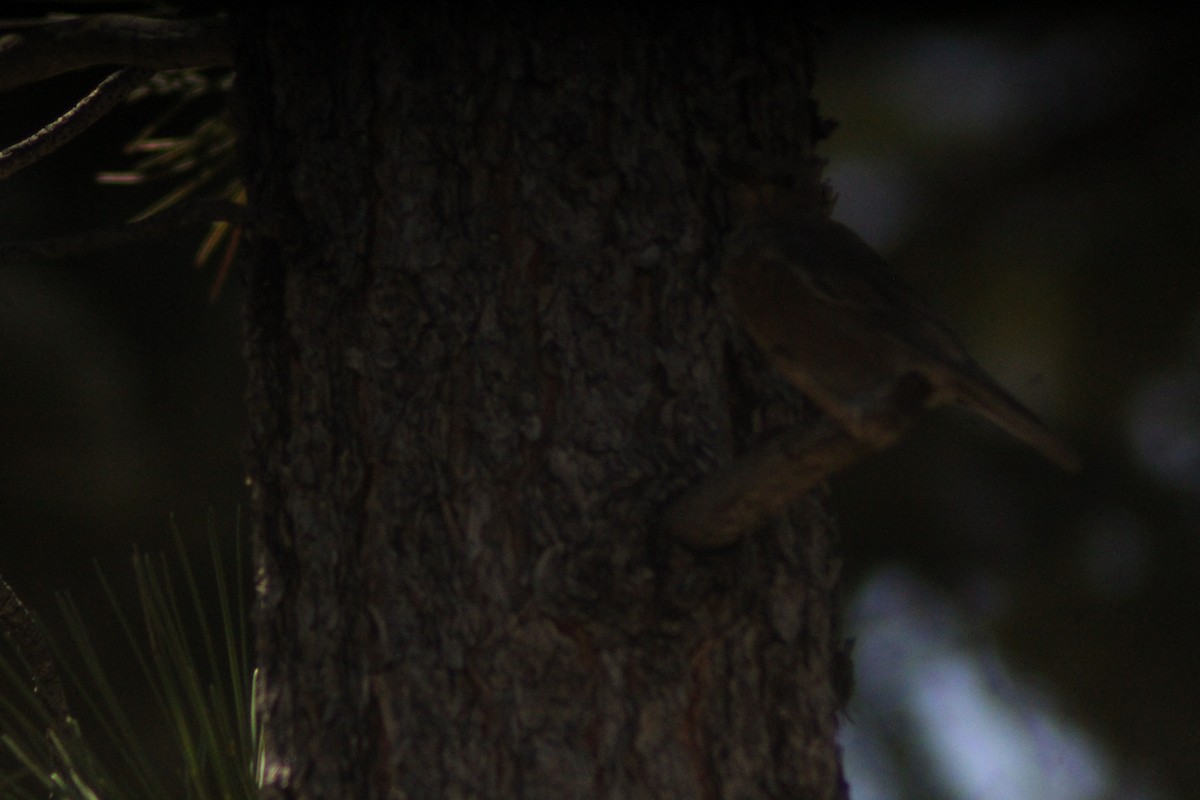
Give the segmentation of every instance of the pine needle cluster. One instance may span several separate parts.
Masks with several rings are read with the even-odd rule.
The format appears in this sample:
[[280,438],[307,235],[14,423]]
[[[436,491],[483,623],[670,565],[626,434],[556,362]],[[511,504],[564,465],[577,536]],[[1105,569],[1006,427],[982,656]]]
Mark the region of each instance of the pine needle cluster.
[[[264,770],[260,730],[255,714],[255,680],[247,638],[246,603],[241,557],[236,557],[231,576],[222,562],[215,536],[210,537],[218,608],[204,599],[196,571],[176,530],[177,565],[173,569],[165,557],[134,552],[132,570],[138,598],[134,608],[119,600],[111,580],[100,577],[158,720],[135,720],[115,688],[113,669],[99,658],[88,615],[67,597],[59,597],[67,634],[62,644],[45,635],[70,702],[86,713],[87,729],[70,713],[60,719],[30,680],[31,668],[15,647],[0,647],[0,753],[7,755],[0,778],[0,799],[5,800],[157,800],[164,798],[251,800],[258,797]],[[149,742],[147,730],[167,730],[170,756],[164,759],[160,742]]]

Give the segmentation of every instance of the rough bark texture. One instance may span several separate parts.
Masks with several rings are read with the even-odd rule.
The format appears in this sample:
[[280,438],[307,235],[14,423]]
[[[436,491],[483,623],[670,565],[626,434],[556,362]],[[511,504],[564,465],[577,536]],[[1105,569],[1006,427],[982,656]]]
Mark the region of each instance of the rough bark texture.
[[623,11],[487,17],[432,11],[383,14],[351,2],[310,16],[300,6],[241,12],[237,23],[240,114],[252,211],[246,253],[251,475],[255,493],[260,602],[258,625],[272,797],[318,798],[844,798],[836,744],[834,591],[838,572],[822,497],[721,552],[693,553],[665,539],[656,523],[669,498],[747,446],[764,426],[786,422],[797,399],[777,384],[729,321],[715,276],[727,214],[715,162],[762,153],[808,175],[817,122],[811,101],[806,29],[797,21],[748,22],[705,13],[685,22]]

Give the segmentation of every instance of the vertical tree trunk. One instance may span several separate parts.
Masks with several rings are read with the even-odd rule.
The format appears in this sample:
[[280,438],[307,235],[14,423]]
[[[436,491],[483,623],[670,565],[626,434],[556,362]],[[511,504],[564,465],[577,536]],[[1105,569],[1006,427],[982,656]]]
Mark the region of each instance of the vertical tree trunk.
[[746,446],[766,421],[786,416],[786,397],[731,324],[715,280],[727,219],[716,162],[765,154],[810,175],[816,116],[809,100],[808,30],[797,20],[744,21],[706,12],[683,22],[625,10],[489,16],[425,9],[407,15],[346,1],[315,12],[266,4],[238,12],[238,101],[253,219],[246,244],[250,441],[261,606],[258,622],[271,797],[345,798],[836,798],[845,796],[835,741],[835,561],[821,498],[720,553],[693,553],[662,538],[655,521],[672,495]]

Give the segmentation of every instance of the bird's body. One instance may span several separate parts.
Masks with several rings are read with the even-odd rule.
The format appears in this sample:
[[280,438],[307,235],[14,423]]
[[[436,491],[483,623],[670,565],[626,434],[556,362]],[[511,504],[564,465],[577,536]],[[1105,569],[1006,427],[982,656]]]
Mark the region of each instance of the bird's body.
[[955,337],[900,280],[877,253],[850,229],[770,192],[759,192],[741,210],[741,222],[727,244],[723,273],[738,318],[778,371],[853,435],[867,439],[876,438],[862,412],[883,399],[905,376],[918,375],[928,383],[927,407],[956,403],[976,412],[1040,451],[1048,459],[1070,470],[1078,465],[1074,452],[978,366]]

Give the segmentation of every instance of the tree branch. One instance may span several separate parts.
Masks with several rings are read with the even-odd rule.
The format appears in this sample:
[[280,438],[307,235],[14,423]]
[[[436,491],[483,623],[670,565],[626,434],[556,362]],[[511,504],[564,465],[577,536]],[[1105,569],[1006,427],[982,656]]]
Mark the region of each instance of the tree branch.
[[69,730],[70,715],[63,684],[50,648],[40,626],[8,583],[0,576],[0,630],[11,643],[25,663],[34,694],[38,697],[53,721],[55,729],[62,731]]
[[43,158],[83,132],[153,74],[153,70],[139,67],[126,67],[112,74],[67,112],[31,136],[7,148],[0,152],[0,180],[5,178]]
[[930,384],[915,374],[901,379],[888,394],[862,413],[862,421],[881,433],[869,440],[855,438],[826,418],[815,424],[808,423],[790,428],[757,445],[728,464],[708,474],[687,489],[668,506],[662,521],[667,534],[690,546],[705,549],[728,546],[778,515],[824,479],[871,453],[892,445],[911,427],[922,412],[930,392]]
[[169,20],[118,14],[99,14],[38,25],[0,36],[0,91],[36,82],[64,73],[102,64],[129,65],[159,70],[232,65],[231,37],[226,19],[220,16],[181,20]]
[[48,260],[82,255],[99,250],[142,241],[164,235],[175,229],[194,224],[222,221],[241,222],[245,215],[245,206],[226,200],[206,199],[191,203],[177,205],[144,220],[44,239],[12,242],[0,244],[0,264],[10,263],[21,258]]

